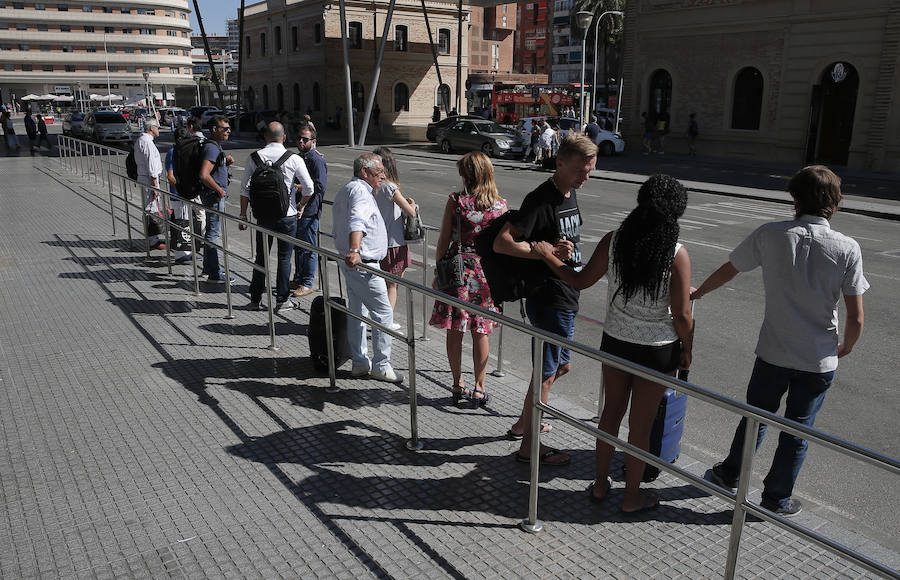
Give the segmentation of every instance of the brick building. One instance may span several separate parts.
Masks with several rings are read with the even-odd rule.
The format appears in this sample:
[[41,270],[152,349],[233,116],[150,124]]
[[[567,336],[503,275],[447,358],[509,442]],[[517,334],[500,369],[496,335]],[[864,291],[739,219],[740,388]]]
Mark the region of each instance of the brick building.
[[548,47],[551,43],[549,12],[550,3],[545,1],[537,2],[520,2],[517,6],[517,27],[514,57],[514,69],[521,74],[531,74],[546,75],[548,71]]
[[516,4],[504,4],[485,8],[471,6],[471,18],[469,26],[470,54],[468,81],[471,110],[477,113],[491,106],[492,85],[494,81],[510,80],[514,72],[514,58],[516,31]]
[[648,111],[652,117],[668,115],[671,125],[670,148],[678,150],[689,122],[689,113],[696,112],[700,128],[700,153],[757,159],[797,164],[815,163],[894,171],[900,164],[900,108],[892,106],[900,88],[900,0],[862,0],[851,4],[822,0],[799,3],[791,0],[770,0],[764,4],[739,0],[638,0],[626,4],[623,114],[629,143],[641,143],[641,112]]
[[[346,108],[344,72],[339,4],[317,0],[303,0],[287,4],[284,0],[269,0],[245,7],[243,62],[243,85],[246,105],[257,110],[312,111],[314,120],[322,122],[334,114],[337,107]],[[438,99],[439,86],[420,2],[416,0],[396,0],[376,96],[383,124],[424,125],[428,123]],[[347,0],[346,4],[353,105],[362,115],[373,77],[378,47],[383,31],[388,3],[384,0],[366,1]],[[458,16],[457,5],[427,0],[426,7],[446,91],[454,103],[457,93],[456,74]],[[468,61],[468,26],[463,22],[462,80],[466,80]],[[461,114],[467,108],[461,93]],[[469,12],[465,6],[464,21]],[[345,110],[343,119],[350,117]]]

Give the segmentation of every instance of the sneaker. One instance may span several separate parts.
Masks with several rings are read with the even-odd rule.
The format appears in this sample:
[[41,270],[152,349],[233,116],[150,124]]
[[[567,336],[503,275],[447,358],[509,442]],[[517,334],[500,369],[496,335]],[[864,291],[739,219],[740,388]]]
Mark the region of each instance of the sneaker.
[[[211,283],[225,283],[225,277],[224,273],[217,276],[211,276],[213,275],[208,276],[207,281]],[[235,279],[233,276],[228,278],[229,284],[234,285]]]
[[801,512],[802,510],[802,505],[800,501],[793,498],[788,499],[787,503],[783,506],[782,506],[775,502],[772,502],[764,498],[760,504],[763,508],[783,517],[791,517]]
[[252,301],[248,304],[247,309],[250,311],[261,311],[265,309],[262,306],[260,301]]
[[174,263],[178,265],[190,265],[193,263],[192,254],[188,253],[184,253],[186,254],[179,256],[174,259]]
[[167,245],[163,242],[159,241],[149,247],[152,250],[165,250]]
[[370,367],[368,364],[363,366],[363,365],[358,366],[354,364],[351,371],[351,376],[354,378],[360,378],[367,377],[370,373]]
[[728,477],[724,472],[723,462],[719,462],[712,467],[709,473],[709,480],[722,487],[734,490],[737,488],[738,482],[737,478]]
[[399,323],[393,322],[391,326],[392,330],[396,331],[401,329],[402,327]]
[[299,287],[295,289],[292,295],[295,297],[301,297],[306,296],[311,294],[315,291],[311,288],[303,286],[299,286]]
[[278,312],[296,309],[300,308],[299,304],[290,298],[289,298],[281,302],[277,302],[274,308],[274,312]]
[[389,364],[388,366],[383,369],[373,369],[370,374],[371,378],[380,381],[397,384],[402,383],[404,379],[402,375],[397,374]]

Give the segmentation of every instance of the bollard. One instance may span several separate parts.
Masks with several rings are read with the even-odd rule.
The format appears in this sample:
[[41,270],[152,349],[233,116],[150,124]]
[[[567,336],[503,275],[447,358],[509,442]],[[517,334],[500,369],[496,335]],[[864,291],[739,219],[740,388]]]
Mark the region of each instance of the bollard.
[[541,400],[543,372],[543,352],[544,340],[538,337],[534,337],[532,385],[532,399],[530,403],[532,408],[530,463],[529,513],[528,518],[520,523],[520,527],[528,533],[539,533],[544,526],[538,519],[537,508],[539,485],[538,481],[540,461],[539,455],[540,449],[541,426],[542,412],[537,406]]
[[423,444],[420,440],[418,434],[417,405],[415,341],[414,334],[415,330],[414,309],[414,300],[413,293],[407,288],[407,336],[406,340],[408,349],[409,371],[409,385],[411,437],[406,444],[407,449],[417,451],[423,449]]

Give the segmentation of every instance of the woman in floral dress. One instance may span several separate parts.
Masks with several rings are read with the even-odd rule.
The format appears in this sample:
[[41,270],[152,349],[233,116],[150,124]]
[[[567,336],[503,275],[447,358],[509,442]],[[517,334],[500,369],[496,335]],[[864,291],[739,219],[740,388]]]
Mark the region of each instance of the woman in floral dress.
[[[444,291],[457,298],[495,312],[500,312],[492,300],[480,260],[474,249],[474,238],[496,218],[507,211],[506,201],[500,197],[495,183],[493,167],[488,157],[480,152],[469,152],[456,163],[463,182],[463,191],[450,194],[443,216],[436,251],[436,259],[461,253],[464,261],[464,283],[461,287]],[[446,349],[453,380],[452,400],[455,406],[462,399],[469,399],[473,408],[485,407],[489,400],[484,384],[489,351],[489,336],[496,322],[436,300],[429,325],[447,330]],[[467,330],[472,334],[475,386],[472,390],[464,388],[461,366],[463,336]],[[457,231],[457,211],[460,219],[461,231]]]

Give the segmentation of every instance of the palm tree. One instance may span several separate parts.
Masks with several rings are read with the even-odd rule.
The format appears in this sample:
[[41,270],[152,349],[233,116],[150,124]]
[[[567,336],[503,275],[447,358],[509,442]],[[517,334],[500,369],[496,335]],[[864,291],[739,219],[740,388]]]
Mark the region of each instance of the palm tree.
[[[601,36],[603,51],[603,73],[602,80],[604,87],[604,103],[608,102],[609,92],[608,82],[611,60],[615,66],[616,77],[621,77],[619,73],[621,66],[624,42],[623,29],[623,17],[607,16],[600,25],[598,32]],[[575,11],[588,11],[593,13],[594,17],[588,30],[593,30],[597,25],[596,19],[600,17],[604,12],[611,11],[625,12],[625,0],[576,0]],[[591,88],[596,92],[596,87]],[[600,76],[595,74],[595,78]]]

